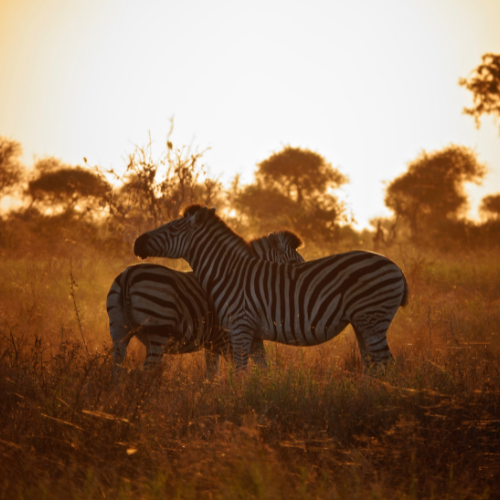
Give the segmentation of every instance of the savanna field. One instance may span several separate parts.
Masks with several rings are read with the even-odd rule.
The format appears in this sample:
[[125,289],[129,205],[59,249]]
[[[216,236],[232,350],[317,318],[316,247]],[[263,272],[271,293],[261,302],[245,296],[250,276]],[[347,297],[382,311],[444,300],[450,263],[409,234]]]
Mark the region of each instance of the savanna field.
[[[500,75],[499,0],[452,1],[268,2],[71,1],[0,1],[0,500],[500,500]],[[331,335],[350,321],[355,323],[325,344],[299,348],[265,341],[266,367],[260,332],[307,345]],[[355,250],[378,252],[393,261],[359,252],[293,268],[298,251],[307,261]],[[152,265],[125,271],[143,260],[195,273],[188,277]],[[384,329],[400,302],[386,337],[393,359],[388,355]],[[215,377],[215,354],[225,353]],[[206,365],[201,345],[212,349]],[[178,349],[191,354],[164,354]]]
[[[206,175],[201,154],[184,147],[175,149],[167,137],[166,150],[159,159],[152,158],[152,145],[134,148],[124,174],[96,167],[68,165],[55,158],[40,158],[29,172],[20,163],[21,144],[0,137],[0,193],[18,196],[19,204],[0,216],[0,500],[63,499],[436,499],[500,499],[500,193],[486,196],[480,206],[485,218],[476,222],[463,218],[468,201],[463,183],[481,181],[488,171],[471,149],[453,144],[439,151],[421,153],[400,176],[387,184],[384,201],[394,216],[370,220],[372,229],[356,230],[347,207],[334,193],[349,179],[317,152],[286,146],[258,164],[253,183],[242,185],[237,175],[228,187]],[[396,261],[406,276],[410,292],[408,306],[399,309],[388,332],[388,342],[395,359],[384,371],[364,369],[352,327],[321,346],[302,348],[266,343],[268,369],[250,365],[248,372],[236,372],[232,364],[224,361],[216,378],[206,379],[204,353],[165,356],[159,368],[143,370],[145,347],[132,338],[121,378],[114,377],[106,298],[114,278],[128,266],[140,262],[133,255],[133,242],[139,234],[179,217],[191,202],[214,207],[229,226],[248,240],[282,228],[294,230],[306,243],[299,251],[306,260],[354,249],[375,250]],[[183,271],[189,268],[180,261],[148,259]]]
[[[117,385],[113,383],[108,320],[104,301],[114,277],[136,259],[110,256],[89,247],[78,247],[67,242],[65,252],[34,248],[29,253],[2,250],[0,292],[0,499],[97,499],[112,498],[295,499],[398,499],[403,498],[500,499],[500,261],[497,250],[439,252],[407,244],[379,248],[402,268],[410,285],[410,303],[396,314],[387,337],[396,362],[382,374],[364,371],[352,327],[330,342],[317,347],[298,348],[266,343],[270,367],[264,371],[251,366],[247,373],[238,374],[224,361],[215,380],[206,381],[203,353],[165,357],[162,367],[149,373],[141,369],[145,349],[134,339],[127,355],[127,372]],[[307,247],[300,251],[309,260]]]

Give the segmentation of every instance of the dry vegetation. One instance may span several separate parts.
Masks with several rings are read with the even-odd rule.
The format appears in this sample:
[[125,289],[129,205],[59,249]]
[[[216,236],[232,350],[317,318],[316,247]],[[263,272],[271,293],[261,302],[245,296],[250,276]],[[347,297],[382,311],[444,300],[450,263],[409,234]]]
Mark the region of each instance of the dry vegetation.
[[[57,499],[295,499],[493,499],[500,496],[500,192],[482,200],[483,222],[466,221],[467,197],[463,183],[480,182],[487,172],[473,150],[452,144],[440,151],[422,152],[399,177],[387,184],[385,202],[395,216],[372,221],[375,232],[355,232],[345,206],[334,193],[348,178],[318,153],[288,146],[258,164],[253,184],[241,186],[238,175],[227,189],[206,175],[201,153],[172,145],[173,120],[164,153],[153,159],[151,143],[130,153],[125,175],[95,167],[72,167],[55,158],[40,158],[29,173],[20,162],[21,144],[0,136],[0,196],[15,195],[23,204],[0,217],[0,500]],[[140,370],[144,353],[136,341],[129,350],[127,371],[119,381],[113,380],[105,299],[113,278],[132,262],[127,256],[136,234],[176,217],[191,202],[217,206],[237,231],[249,239],[284,226],[297,232],[307,241],[306,260],[358,247],[379,249],[398,263],[407,276],[411,292],[409,305],[398,312],[387,336],[396,361],[384,373],[364,372],[351,328],[326,345],[302,350],[268,343],[269,369],[238,374],[226,363],[213,381],[205,380],[203,354],[170,357],[153,373]],[[459,82],[474,95],[474,107],[463,111],[479,119],[484,113],[499,115],[498,55],[486,54],[470,79]]]
[[201,354],[166,359],[160,371],[146,374],[139,369],[143,354],[137,343],[129,352],[129,371],[117,386],[112,383],[105,296],[113,278],[129,263],[118,258],[106,259],[98,252],[82,249],[76,257],[15,257],[5,254],[1,260],[0,375],[0,499],[203,498],[454,498],[499,498],[500,486],[500,262],[494,252],[445,256],[413,253],[408,247],[390,251],[407,275],[411,291],[410,305],[398,312],[388,337],[397,362],[382,376],[363,373],[354,335],[350,328],[334,341],[316,348],[302,349],[267,344],[271,368],[237,376],[231,367],[223,364],[219,378],[207,383]]

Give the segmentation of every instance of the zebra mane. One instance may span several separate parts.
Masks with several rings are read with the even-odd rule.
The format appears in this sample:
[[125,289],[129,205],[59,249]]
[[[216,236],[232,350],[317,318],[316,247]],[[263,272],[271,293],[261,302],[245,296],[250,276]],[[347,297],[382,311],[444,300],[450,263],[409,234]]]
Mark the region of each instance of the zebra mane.
[[[222,220],[216,213],[212,213],[210,217],[212,219],[222,228],[224,232],[231,233],[239,240],[240,245],[252,254],[255,254],[249,242],[239,235]],[[205,207],[199,204],[192,204],[185,209],[183,217],[191,216],[199,211]]]
[[287,248],[291,248],[295,250],[301,246],[303,242],[299,236],[292,232],[287,230],[282,230],[278,231],[272,232],[267,236],[262,236],[254,238],[248,242],[252,244],[256,242],[266,244],[272,246],[271,242],[271,238],[277,238],[280,244]]
[[192,204],[188,206],[187,206],[184,211],[183,217],[191,216],[193,215],[203,208],[204,208],[202,205],[198,204]]
[[[285,247],[296,249],[300,248],[303,244],[303,240],[294,232],[287,230],[281,230],[270,234],[274,234]],[[245,246],[253,255],[252,243],[256,241],[262,242],[268,240],[266,236],[255,238],[249,242],[248,242],[227,225],[215,212],[210,216],[215,219],[219,225],[223,227],[225,232],[230,232],[239,239],[241,244]],[[186,207],[183,217],[188,217],[193,215],[204,208],[201,204],[193,204]]]

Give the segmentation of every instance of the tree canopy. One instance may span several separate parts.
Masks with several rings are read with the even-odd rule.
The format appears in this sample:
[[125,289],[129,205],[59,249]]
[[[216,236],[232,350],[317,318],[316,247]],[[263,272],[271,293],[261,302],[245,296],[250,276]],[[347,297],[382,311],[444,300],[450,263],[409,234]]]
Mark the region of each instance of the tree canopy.
[[27,193],[31,198],[33,204],[46,208],[60,207],[65,211],[73,210],[81,203],[85,203],[86,207],[97,204],[102,200],[109,189],[109,185],[104,180],[89,169],[78,166],[74,167],[63,163],[59,160],[54,158],[46,158],[38,161],[35,165],[36,177],[28,183]]
[[260,234],[281,227],[293,229],[303,237],[311,241],[324,241],[332,238],[345,211],[343,206],[330,191],[347,182],[347,178],[330,164],[323,156],[310,150],[286,146],[258,164],[254,183],[240,189],[237,193],[234,201],[239,210],[250,220],[258,221],[255,232]]
[[500,193],[496,194],[488,195],[482,199],[481,204],[479,208],[480,212],[484,213],[491,217],[495,218],[500,219]]
[[477,127],[481,126],[479,119],[482,114],[491,114],[500,119],[500,54],[487,53],[482,56],[482,64],[473,70],[472,76],[468,79],[464,78],[459,79],[459,85],[463,86],[473,94],[473,98],[474,106],[470,108],[464,108],[464,113],[474,117]]
[[463,187],[464,182],[479,183],[486,173],[486,167],[479,163],[474,152],[463,146],[451,145],[441,150],[428,153],[424,151],[413,161],[409,163],[407,171],[389,183],[386,190],[385,201],[386,206],[392,210],[397,217],[407,222],[413,236],[419,235],[424,228],[435,226],[444,220],[457,219],[464,212],[468,204],[468,200]]
[[335,169],[319,154],[309,150],[287,146],[283,150],[274,153],[268,158],[259,163],[257,172],[255,176],[257,181],[268,188],[275,188],[299,204],[305,199],[324,194],[328,188],[337,188],[348,181],[342,173]]
[[21,145],[16,141],[2,137],[0,137],[0,197],[11,193],[13,188],[21,181],[24,169],[20,162],[19,158],[22,153]]

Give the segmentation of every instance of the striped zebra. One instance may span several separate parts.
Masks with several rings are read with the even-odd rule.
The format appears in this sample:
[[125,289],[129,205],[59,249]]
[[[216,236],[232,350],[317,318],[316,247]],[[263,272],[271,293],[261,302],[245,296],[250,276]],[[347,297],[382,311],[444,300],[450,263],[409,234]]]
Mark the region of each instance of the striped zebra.
[[363,251],[352,251],[294,265],[267,262],[253,258],[245,251],[246,243],[227,226],[215,213],[215,209],[193,205],[186,209],[183,217],[143,234],[135,241],[134,253],[142,258],[153,256],[185,259],[191,266],[201,286],[213,302],[219,324],[230,333],[234,359],[237,369],[246,368],[248,357],[255,339],[302,346],[318,345],[338,335],[349,323],[353,326],[364,363],[382,365],[392,358],[386,339],[387,330],[398,308],[408,303],[408,287],[402,271],[394,262],[379,254]]
[[[150,367],[160,363],[164,354],[179,354],[195,352],[204,347],[208,376],[214,375],[218,369],[219,353],[225,354],[230,344],[222,329],[216,327],[215,319],[204,292],[192,272],[179,272],[163,266],[152,264],[141,264],[127,268],[114,280],[107,297],[107,309],[113,346],[113,356],[116,368],[122,364],[126,354],[126,349],[132,337],[136,336],[146,347],[146,357],[143,366]],[[296,249],[303,244],[299,237],[290,231],[282,231],[251,241],[245,248],[247,253],[256,258],[277,262],[305,262]],[[256,339],[252,348],[252,358],[257,364],[266,365],[265,352],[262,340]]]

